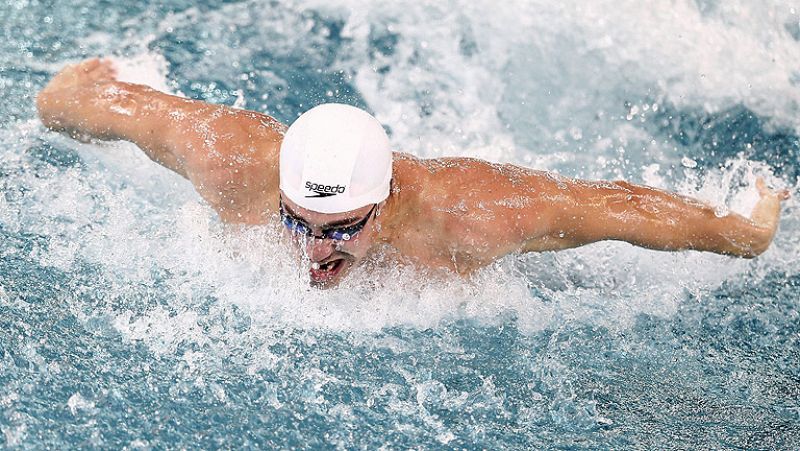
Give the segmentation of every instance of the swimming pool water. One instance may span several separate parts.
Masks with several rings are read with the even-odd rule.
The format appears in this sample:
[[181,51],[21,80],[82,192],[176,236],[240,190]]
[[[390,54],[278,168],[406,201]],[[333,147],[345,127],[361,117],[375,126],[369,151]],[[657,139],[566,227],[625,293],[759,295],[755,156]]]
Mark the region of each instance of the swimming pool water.
[[[800,445],[800,214],[797,208],[800,139],[800,11],[791,1],[717,1],[475,2],[246,1],[138,2],[4,0],[0,10],[0,322],[0,447],[15,449],[69,448],[644,449],[797,449]],[[462,155],[515,163],[585,178],[623,178],[677,191],[746,214],[755,202],[755,176],[792,190],[774,246],[758,260],[740,260],[696,252],[662,253],[606,242],[563,252],[507,257],[468,280],[442,279],[380,260],[354,273],[339,289],[321,292],[309,288],[272,228],[226,229],[185,180],[156,165],[129,144],[80,144],[45,130],[35,118],[34,95],[63,64],[96,55],[112,55],[124,64],[123,75],[196,98],[266,112],[287,123],[313,105],[334,100],[367,108],[388,126],[394,147],[423,156]]]

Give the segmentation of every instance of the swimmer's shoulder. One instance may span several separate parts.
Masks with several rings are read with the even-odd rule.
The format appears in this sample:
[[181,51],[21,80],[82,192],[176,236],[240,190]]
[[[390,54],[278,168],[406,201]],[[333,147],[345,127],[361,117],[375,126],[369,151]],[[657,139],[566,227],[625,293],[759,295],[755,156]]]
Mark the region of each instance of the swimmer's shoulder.
[[180,145],[187,166],[188,177],[202,197],[219,213],[224,222],[254,224],[266,222],[269,216],[277,211],[278,189],[278,171],[280,147],[285,129],[284,125],[267,115],[245,110],[209,105],[194,115],[194,121],[186,121],[187,134]]
[[412,220],[416,219],[420,208],[420,201],[426,181],[425,171],[420,159],[410,154],[401,152],[393,152],[393,173],[391,182],[390,195],[385,210],[388,214],[381,219],[384,224],[383,233],[394,237]]
[[457,201],[469,192],[472,185],[486,183],[491,180],[490,164],[479,159],[459,157],[421,158],[405,153],[396,153],[394,157],[394,172],[395,182],[408,197],[413,197],[422,202],[435,203]]
[[458,202],[462,195],[458,188],[461,180],[459,176],[463,176],[463,168],[457,165],[455,160],[441,158],[431,159],[420,158],[407,153],[395,152],[392,185],[392,197],[397,205],[395,210],[401,214],[404,223],[417,222],[435,223],[439,215],[449,205]]
[[239,174],[244,171],[254,171],[261,172],[260,176],[277,177],[277,169],[280,147],[286,127],[270,116],[255,112],[210,104],[199,104],[190,109],[174,110],[169,113],[174,122],[169,140],[174,151],[187,167],[190,174],[204,178],[208,176],[209,172]]
[[392,195],[403,199],[403,204],[410,205],[416,203],[428,184],[430,172],[426,166],[426,160],[419,158],[407,153],[399,152],[393,152],[393,159]]

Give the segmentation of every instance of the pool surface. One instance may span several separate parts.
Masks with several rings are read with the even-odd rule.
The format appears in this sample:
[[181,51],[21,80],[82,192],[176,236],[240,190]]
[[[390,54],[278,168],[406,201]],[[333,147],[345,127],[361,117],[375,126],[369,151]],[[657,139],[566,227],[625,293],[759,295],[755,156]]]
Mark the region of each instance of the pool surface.
[[[210,1],[136,2],[3,0],[0,4],[0,406],[0,449],[216,449],[220,448],[463,449],[800,449],[800,70],[800,5],[776,0],[576,1],[422,1],[403,5],[387,1]],[[465,282],[383,262],[353,272],[341,287],[322,292],[310,288],[273,226],[227,229],[186,181],[153,163],[128,143],[82,144],[45,130],[35,117],[34,95],[62,65],[98,54],[117,58],[123,76],[191,97],[266,112],[287,123],[311,106],[334,100],[366,108],[386,124],[394,148],[426,157],[462,155],[556,171],[569,177],[625,179],[691,195],[730,211],[748,214],[756,200],[755,177],[791,190],[773,248],[753,261],[695,252],[661,253],[610,241],[563,252],[508,256]]]

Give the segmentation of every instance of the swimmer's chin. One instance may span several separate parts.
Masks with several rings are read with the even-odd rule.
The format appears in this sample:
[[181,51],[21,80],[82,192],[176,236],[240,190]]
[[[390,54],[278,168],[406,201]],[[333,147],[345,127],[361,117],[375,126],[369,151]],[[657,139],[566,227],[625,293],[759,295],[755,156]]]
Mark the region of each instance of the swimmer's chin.
[[311,287],[316,289],[323,290],[331,289],[335,287],[339,284],[339,279],[331,281],[319,282],[311,280],[309,284]]

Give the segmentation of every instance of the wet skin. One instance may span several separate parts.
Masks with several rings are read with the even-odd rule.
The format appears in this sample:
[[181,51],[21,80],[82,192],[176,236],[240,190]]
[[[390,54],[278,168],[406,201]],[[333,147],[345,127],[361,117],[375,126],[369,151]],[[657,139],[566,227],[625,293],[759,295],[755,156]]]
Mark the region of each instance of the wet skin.
[[[324,214],[308,210],[294,203],[283,194],[284,210],[292,216],[302,220],[304,224],[310,227],[313,237],[304,236],[284,228],[286,234],[300,251],[310,266],[309,275],[311,284],[320,288],[326,288],[334,285],[356,264],[368,256],[377,237],[380,226],[377,221],[385,202],[377,206],[369,205],[346,213],[334,214]],[[354,225],[367,217],[367,221],[362,229],[348,240],[335,240],[327,238],[321,238],[323,230]]]
[[[312,281],[316,279],[312,265],[341,260],[334,274],[317,274],[315,285],[332,286],[352,268],[378,248],[394,249],[398,260],[468,274],[509,253],[565,249],[603,240],[619,240],[655,250],[699,250],[750,258],[765,252],[777,231],[781,204],[789,192],[771,192],[760,179],[757,184],[761,197],[749,219],[734,213],[718,218],[711,207],[686,197],[621,181],[581,181],[516,166],[465,158],[419,159],[408,154],[394,153],[392,193],[354,239],[337,243],[332,240],[291,240],[306,254]],[[63,68],[38,95],[37,106],[41,120],[50,129],[65,132],[78,139],[128,140],[138,145],[151,159],[187,178],[226,223],[263,224],[278,220],[278,157],[285,126],[272,118],[259,113],[175,97],[144,86],[118,81],[111,62],[94,59]],[[371,205],[344,214],[328,215],[303,209],[284,197],[289,208],[317,232],[335,221],[363,219]]]

